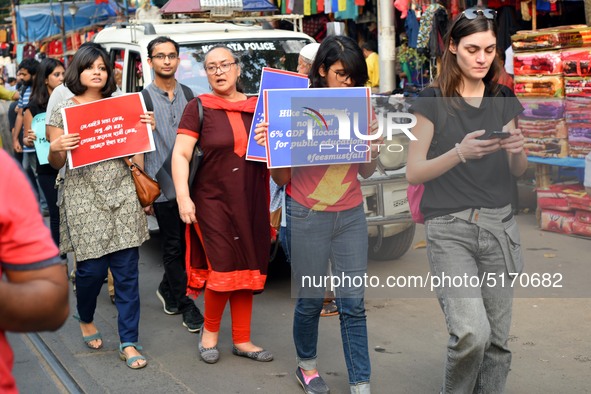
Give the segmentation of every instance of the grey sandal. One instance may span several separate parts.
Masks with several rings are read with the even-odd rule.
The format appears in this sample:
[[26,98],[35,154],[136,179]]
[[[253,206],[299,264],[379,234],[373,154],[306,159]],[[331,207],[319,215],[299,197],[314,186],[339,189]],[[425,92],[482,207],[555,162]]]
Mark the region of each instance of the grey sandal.
[[200,357],[205,363],[212,364],[217,363],[220,357],[220,354],[217,345],[207,348],[203,348],[201,341],[204,329],[201,325],[200,336],[200,340],[198,346]]
[[253,352],[247,352],[241,351],[238,349],[233,344],[233,348],[232,350],[233,354],[238,356],[245,357],[252,359],[256,361],[264,362],[268,362],[273,360],[273,355],[270,351],[264,350],[265,349],[259,351]]

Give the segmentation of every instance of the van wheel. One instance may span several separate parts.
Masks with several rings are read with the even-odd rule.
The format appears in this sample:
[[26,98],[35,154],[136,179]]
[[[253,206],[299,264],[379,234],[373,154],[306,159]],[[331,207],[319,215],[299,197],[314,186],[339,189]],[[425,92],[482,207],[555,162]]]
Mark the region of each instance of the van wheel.
[[376,250],[377,238],[370,238],[369,240],[368,255],[371,260],[394,260],[399,258],[407,252],[412,244],[414,238],[415,228],[416,226],[414,222],[411,226],[400,233],[386,238],[383,238],[380,247]]

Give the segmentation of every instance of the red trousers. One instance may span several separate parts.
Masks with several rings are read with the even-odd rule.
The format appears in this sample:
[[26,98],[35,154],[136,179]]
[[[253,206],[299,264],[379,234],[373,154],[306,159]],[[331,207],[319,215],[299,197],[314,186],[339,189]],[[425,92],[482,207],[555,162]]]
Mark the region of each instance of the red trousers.
[[240,290],[228,292],[218,292],[206,288],[204,294],[204,326],[207,331],[212,332],[219,332],[221,320],[226,305],[229,299],[232,322],[232,336],[234,345],[250,341],[250,330],[252,313],[253,295],[252,290]]

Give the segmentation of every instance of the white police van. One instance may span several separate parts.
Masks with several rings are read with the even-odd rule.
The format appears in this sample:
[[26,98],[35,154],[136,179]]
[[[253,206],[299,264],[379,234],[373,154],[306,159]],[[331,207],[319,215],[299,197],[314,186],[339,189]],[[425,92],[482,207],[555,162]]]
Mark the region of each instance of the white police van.
[[[256,24],[224,22],[145,23],[137,22],[117,24],[106,28],[95,35],[94,42],[101,44],[107,50],[114,65],[117,85],[123,93],[139,92],[154,80],[147,62],[147,44],[157,36],[168,36],[180,45],[180,63],[176,76],[177,80],[190,87],[196,96],[210,91],[203,63],[204,54],[214,45],[223,44],[233,49],[241,59],[241,84],[246,94],[258,95],[260,75],[263,66],[293,71],[297,68],[298,55],[302,47],[314,40],[307,35],[296,31],[268,29]],[[371,178],[362,182],[370,240],[370,258],[388,260],[400,257],[409,249],[413,239],[415,227],[410,217],[406,194],[407,183],[404,178],[405,153],[389,153],[385,150],[380,156],[381,172],[377,171]],[[382,98],[376,102],[378,112],[389,108],[388,97],[385,107]],[[406,144],[406,136],[389,143]],[[157,224],[152,220],[151,230],[157,229]]]

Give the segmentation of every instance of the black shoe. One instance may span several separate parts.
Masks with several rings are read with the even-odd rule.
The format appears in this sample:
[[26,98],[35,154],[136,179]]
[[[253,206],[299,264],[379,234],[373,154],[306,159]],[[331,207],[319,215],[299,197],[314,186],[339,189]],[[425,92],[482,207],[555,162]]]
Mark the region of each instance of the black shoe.
[[165,291],[161,291],[158,287],[156,294],[159,299],[162,303],[164,312],[169,315],[175,315],[181,313],[176,302],[172,297],[170,293]]
[[296,377],[298,381],[301,385],[304,390],[307,394],[329,394],[330,390],[322,378],[322,377],[318,376],[314,378],[307,385],[305,382],[304,376],[299,366],[296,371]]
[[196,333],[200,331],[204,321],[204,319],[201,313],[197,307],[193,304],[188,307],[182,312],[183,316],[183,325],[187,328],[190,333]]

